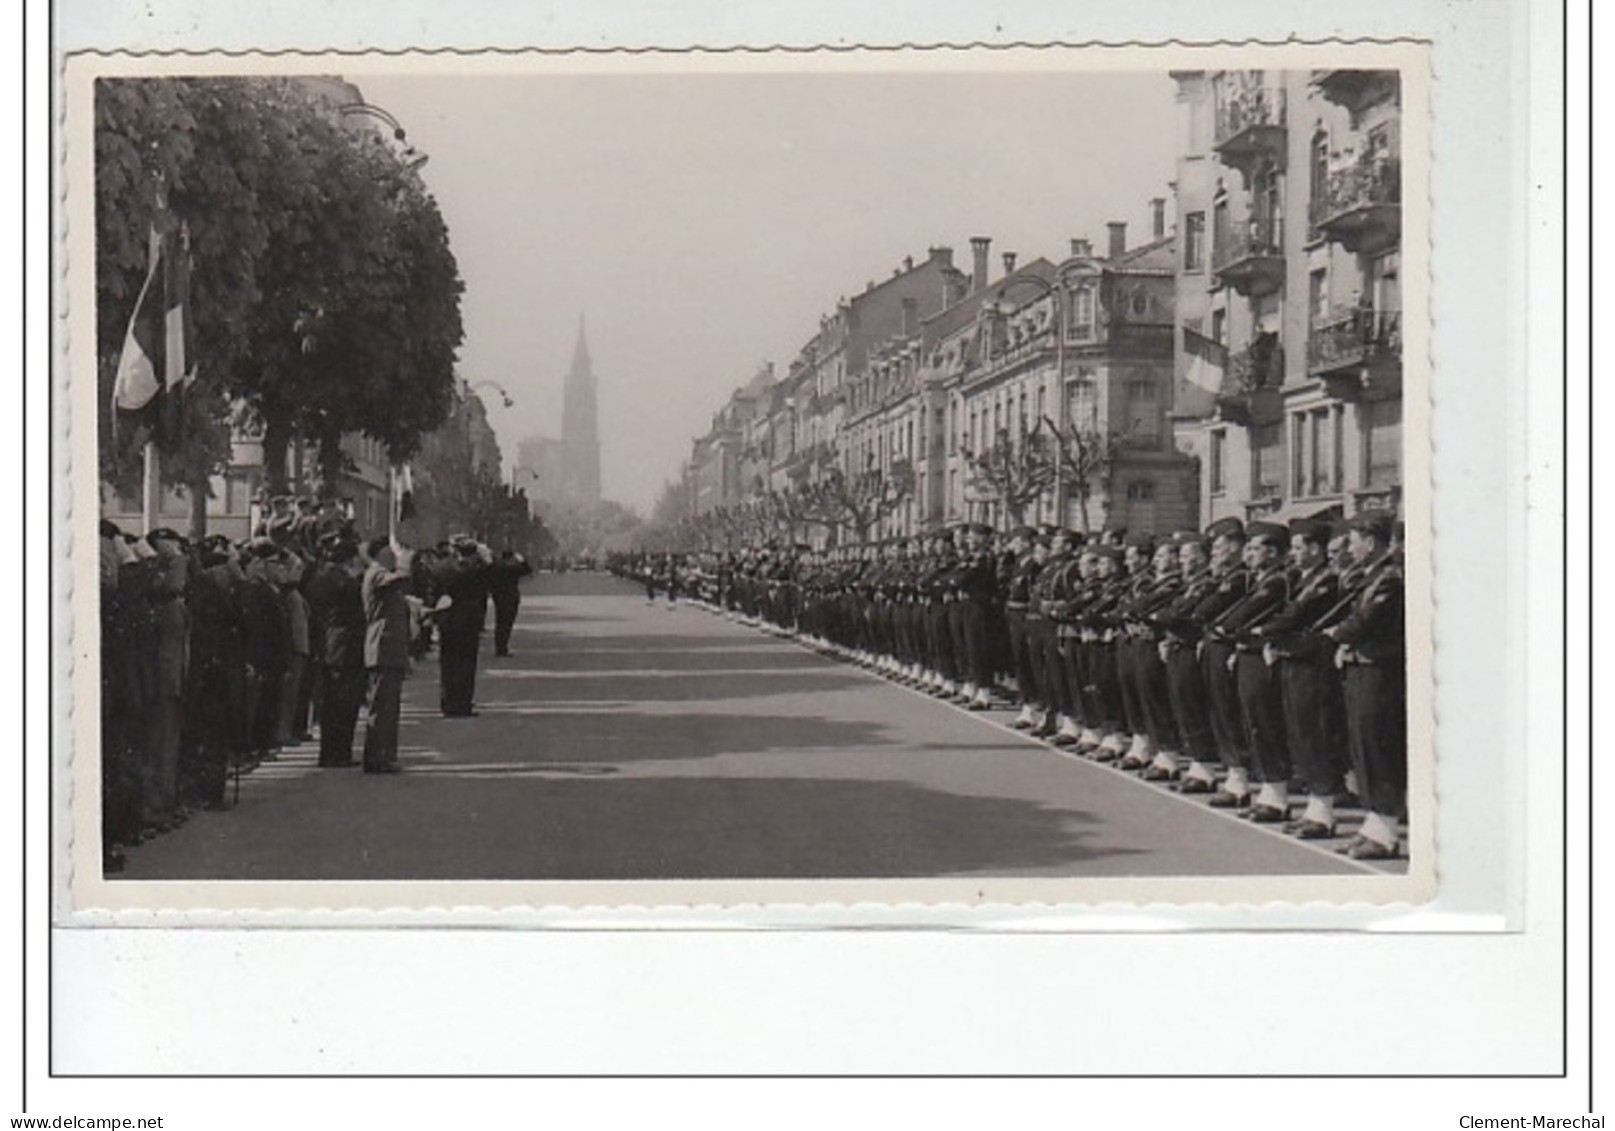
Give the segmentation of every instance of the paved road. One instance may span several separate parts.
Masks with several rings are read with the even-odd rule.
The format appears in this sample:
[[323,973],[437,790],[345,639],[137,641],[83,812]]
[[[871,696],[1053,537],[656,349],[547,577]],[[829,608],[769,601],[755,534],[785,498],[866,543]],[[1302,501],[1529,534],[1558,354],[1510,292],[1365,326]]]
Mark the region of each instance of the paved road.
[[437,665],[427,660],[407,680],[401,776],[317,769],[312,746],[290,751],[246,777],[237,809],[196,815],[182,828],[130,852],[125,878],[346,879],[545,879],[1360,874],[1365,867],[1207,808],[1108,768],[1073,759],[1007,729],[1008,715],[974,716],[849,665],[692,606],[648,605],[641,592],[606,576],[572,574],[529,581],[510,659],[482,658],[476,719],[448,720],[437,716]]

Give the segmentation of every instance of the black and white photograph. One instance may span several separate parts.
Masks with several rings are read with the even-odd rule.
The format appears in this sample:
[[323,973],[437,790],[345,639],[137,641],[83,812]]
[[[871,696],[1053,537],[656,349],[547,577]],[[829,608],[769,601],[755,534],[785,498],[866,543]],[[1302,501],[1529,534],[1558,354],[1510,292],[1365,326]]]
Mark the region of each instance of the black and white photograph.
[[1591,421],[1565,371],[1566,251],[1564,24],[1537,1],[1364,0],[1353,5],[711,3],[282,5],[61,2],[47,16],[48,167],[29,210],[25,358],[26,559],[24,630],[22,1115],[62,1126],[443,1126],[461,1122],[1004,1126],[1038,1123],[1561,1126],[1593,1099],[1582,1033],[1582,804],[1573,601],[1556,570],[1581,537],[1565,421]]
[[1050,890],[1065,899],[1171,897],[1165,882],[1242,879],[1215,898],[1409,898],[1433,876],[1427,623],[1406,595],[1428,552],[1424,365],[1424,209],[1423,54],[1416,48],[1180,52],[1168,67],[1067,53],[964,66],[581,67],[548,59],[482,69],[335,56],[294,70],[160,59],[132,69],[104,61],[80,84],[92,179],[74,203],[93,230],[93,328],[73,344],[76,373],[94,372],[94,508],[100,584],[94,589],[97,749],[76,750],[75,851],[90,906],[231,905],[230,885],[259,882],[833,881],[960,881],[968,902]]

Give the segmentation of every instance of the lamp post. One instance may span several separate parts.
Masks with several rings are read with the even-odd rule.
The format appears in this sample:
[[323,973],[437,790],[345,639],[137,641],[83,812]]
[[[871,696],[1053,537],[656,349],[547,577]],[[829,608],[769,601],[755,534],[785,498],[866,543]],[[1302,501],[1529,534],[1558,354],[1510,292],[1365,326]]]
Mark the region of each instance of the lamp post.
[[428,156],[408,143],[406,131],[394,116],[381,107],[366,102],[360,101],[338,106],[338,112],[344,116],[364,115],[377,119],[391,129],[391,137],[401,146],[397,154],[401,163],[411,171],[417,171],[427,163]]

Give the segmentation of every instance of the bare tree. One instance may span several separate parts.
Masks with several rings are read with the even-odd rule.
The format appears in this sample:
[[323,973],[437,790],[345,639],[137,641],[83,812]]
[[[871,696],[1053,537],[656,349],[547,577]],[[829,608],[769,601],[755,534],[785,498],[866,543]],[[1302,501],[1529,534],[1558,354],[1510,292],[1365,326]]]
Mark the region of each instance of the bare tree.
[[970,486],[979,495],[1002,504],[1011,522],[1017,524],[1023,522],[1026,509],[1056,482],[1055,445],[1040,423],[1030,433],[1023,431],[1018,440],[1013,439],[1008,429],[999,429],[994,443],[978,454],[965,448],[964,455],[970,469]]
[[1128,443],[1129,435],[1106,427],[1079,428],[1074,425],[1063,430],[1046,417],[1042,420],[1053,436],[1053,479],[1068,496],[1077,499],[1083,534],[1093,532],[1089,504],[1096,492],[1108,493],[1117,456]]

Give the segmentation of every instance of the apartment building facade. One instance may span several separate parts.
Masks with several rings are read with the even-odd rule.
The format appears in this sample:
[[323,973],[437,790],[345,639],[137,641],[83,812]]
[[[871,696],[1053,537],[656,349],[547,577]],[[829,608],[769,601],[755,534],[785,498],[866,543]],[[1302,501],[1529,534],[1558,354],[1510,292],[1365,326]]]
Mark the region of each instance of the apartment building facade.
[[1394,71],[1259,71],[1176,72],[1179,119],[1176,192],[1180,231],[1175,283],[1176,331],[1174,428],[1180,449],[1199,460],[1201,521],[1229,516],[1278,519],[1400,506],[1402,486],[1400,81]]

